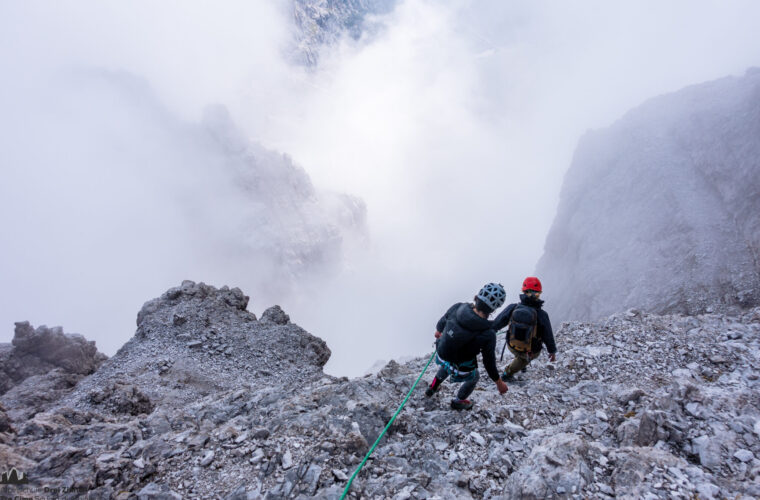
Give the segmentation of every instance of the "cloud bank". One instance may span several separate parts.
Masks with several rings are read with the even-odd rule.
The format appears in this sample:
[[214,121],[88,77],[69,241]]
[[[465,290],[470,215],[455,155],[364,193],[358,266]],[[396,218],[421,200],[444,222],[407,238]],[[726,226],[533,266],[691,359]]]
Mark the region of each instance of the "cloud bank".
[[[252,308],[258,312],[277,300],[300,325],[327,340],[334,354],[327,371],[356,376],[378,359],[420,354],[429,349],[436,320],[453,301],[468,300],[486,281],[501,281],[515,298],[523,277],[532,274],[556,209],[562,179],[578,139],[586,129],[606,126],[644,99],[694,83],[742,72],[760,61],[760,7],[754,2],[575,2],[487,2],[406,0],[388,15],[375,17],[373,35],[322,49],[316,69],[292,64],[286,53],[293,36],[289,4],[231,2],[219,7],[203,3],[29,2],[0,4],[0,68],[7,77],[0,82],[0,145],[3,181],[0,194],[2,302],[0,338],[10,339],[13,320],[60,325],[93,338],[110,354],[133,334],[133,318],[142,303],[183,279],[239,286],[252,295]],[[221,242],[237,233],[221,225],[213,235],[198,234],[194,219],[224,220],[204,212],[214,203],[196,203],[188,193],[206,192],[215,199],[228,200],[226,179],[208,175],[208,162],[146,125],[173,117],[176,127],[198,123],[209,103],[223,103],[248,137],[294,158],[320,188],[351,193],[366,201],[370,245],[346,246],[341,272],[305,280],[287,293],[271,293],[251,276],[256,271],[228,263],[215,243],[197,252],[186,251],[199,241]],[[116,101],[88,75],[102,71],[128,75],[148,86],[166,113],[146,114],[140,102]],[[102,294],[104,285],[120,284],[123,293]]]

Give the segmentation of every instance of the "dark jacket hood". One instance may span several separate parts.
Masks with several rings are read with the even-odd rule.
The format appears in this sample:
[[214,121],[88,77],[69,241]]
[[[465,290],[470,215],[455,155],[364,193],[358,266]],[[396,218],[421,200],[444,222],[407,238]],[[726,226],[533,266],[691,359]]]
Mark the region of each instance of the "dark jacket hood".
[[457,310],[455,317],[457,322],[464,328],[471,331],[480,331],[490,329],[492,326],[492,322],[479,316],[473,309],[474,305],[470,303],[462,303]]
[[544,303],[543,300],[533,298],[528,296],[524,294],[520,294],[519,298],[522,304],[538,309],[542,309],[541,308]]

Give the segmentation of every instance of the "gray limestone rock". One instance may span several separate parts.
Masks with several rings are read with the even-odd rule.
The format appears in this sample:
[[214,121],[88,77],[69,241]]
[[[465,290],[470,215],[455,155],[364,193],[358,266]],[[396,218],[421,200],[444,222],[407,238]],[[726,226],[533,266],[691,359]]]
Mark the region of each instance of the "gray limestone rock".
[[[256,321],[233,290],[186,282],[144,306],[136,336],[96,371],[43,404],[21,388],[34,386],[36,375],[7,392],[1,401],[16,433],[0,433],[0,463],[15,463],[50,487],[85,487],[93,498],[116,498],[122,490],[157,498],[339,498],[344,486],[425,366],[429,356],[388,364],[377,374],[351,380],[323,374],[320,341],[293,324]],[[564,356],[553,371],[540,360],[501,398],[490,383],[478,383],[471,412],[453,412],[447,402],[458,386],[447,380],[437,396],[425,397],[420,383],[351,486],[352,497],[443,498],[553,498],[557,497],[688,498],[716,495],[753,497],[756,488],[760,393],[760,308],[741,315],[659,316],[646,313],[618,314],[596,323],[564,323],[555,334]],[[151,403],[152,413],[140,410],[143,395]],[[740,338],[728,339],[721,331],[743,332]],[[211,349],[186,346],[194,338]],[[219,347],[232,348],[229,356],[217,353]],[[709,358],[727,360],[716,366]],[[15,421],[13,415],[32,415]]]
[[[615,497],[632,500],[646,497],[658,489],[658,483],[662,488],[662,483],[666,482],[665,472],[671,468],[676,470],[685,469],[689,466],[685,461],[664,450],[648,447],[634,447],[617,450],[612,457],[614,461],[614,467],[612,471],[612,483],[614,487]],[[675,481],[669,480],[674,485]]]
[[[17,322],[15,326],[14,338],[11,344],[0,344],[0,396],[30,377],[41,376],[36,382],[60,388],[61,384],[55,381],[69,374],[68,378],[74,381],[96,370],[108,357],[96,350],[94,341],[88,341],[78,334],[64,334],[61,327],[49,328],[43,325],[35,329],[27,322]],[[57,368],[59,372],[50,376],[54,380],[42,382],[45,376]],[[40,392],[50,392],[45,389]]]
[[61,368],[55,368],[44,374],[34,375],[26,378],[1,396],[0,400],[10,408],[9,415],[14,421],[22,421],[30,418],[37,413],[50,408],[73,389],[84,376],[74,373],[70,373]]
[[618,401],[622,404],[626,404],[632,401],[635,402],[639,400],[645,393],[640,388],[637,388],[622,392],[618,398]]
[[638,431],[635,440],[635,444],[639,446],[652,446],[660,440],[667,438],[668,434],[663,428],[665,422],[665,418],[662,413],[645,412],[640,416]]
[[290,319],[288,315],[281,309],[279,305],[275,305],[265,310],[261,317],[261,321],[281,325],[285,325],[289,323]]
[[64,334],[63,329],[59,327],[49,328],[45,326],[41,326],[35,329],[27,322],[20,322],[15,324],[15,333],[12,342],[18,353],[33,356],[59,367],[70,373],[85,375],[94,372],[107,357],[98,352],[94,341],[88,341],[82,336],[78,334]]
[[0,405],[0,432],[13,432],[13,428],[11,424],[10,420],[4,407],[1,403]]
[[200,461],[200,465],[203,467],[206,467],[210,465],[213,461],[215,457],[215,454],[213,450],[210,450],[205,453],[203,457]]
[[145,414],[150,414],[153,410],[154,406],[146,395],[135,385],[116,381],[104,387],[100,390],[92,391],[89,396],[89,401],[96,405],[102,405],[113,413],[134,415]]
[[722,461],[720,444],[715,440],[706,435],[703,435],[693,440],[693,447],[696,453],[699,456],[700,464],[709,469],[716,470],[720,467]]
[[593,477],[593,472],[590,466],[591,458],[595,452],[583,439],[576,435],[564,433],[547,438],[539,445],[534,448],[525,462],[508,479],[503,492],[509,497],[518,498],[544,498],[553,496],[559,488],[569,493],[577,493],[583,490]]
[[742,462],[748,462],[754,459],[754,455],[750,450],[744,449],[740,449],[735,452],[733,456]]
[[693,86],[650,100],[632,110],[607,129],[587,133],[579,143],[563,184],[557,215],[545,242],[545,251],[538,264],[537,272],[543,281],[545,298],[555,321],[595,319],[633,307],[649,312],[698,314],[703,312],[732,311],[760,304],[760,140],[760,70],[754,68],[741,77],[730,77]]
[[15,328],[15,334],[12,344],[0,344],[0,403],[5,405],[6,411],[0,413],[0,429],[12,430],[12,422],[25,423],[36,414],[49,409],[54,406],[65,396],[71,393],[80,380],[97,369],[108,358],[97,350],[94,343],[77,334],[65,334],[61,327],[49,328],[43,325],[35,329],[27,322],[17,322]]
[[154,483],[149,483],[137,492],[137,500],[181,500],[182,496],[175,492],[170,490],[164,486]]

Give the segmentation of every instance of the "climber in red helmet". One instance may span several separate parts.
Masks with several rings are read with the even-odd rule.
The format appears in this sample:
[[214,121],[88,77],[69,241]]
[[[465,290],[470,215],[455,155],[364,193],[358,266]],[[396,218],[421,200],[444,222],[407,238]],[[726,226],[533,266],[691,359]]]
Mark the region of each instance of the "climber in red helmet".
[[542,308],[544,301],[539,299],[543,289],[540,280],[536,277],[527,277],[523,283],[519,303],[511,304],[494,320],[494,328],[498,331],[507,326],[505,345],[515,357],[511,364],[507,366],[501,376],[502,381],[510,381],[518,371],[525,370],[531,361],[539,356],[543,343],[547,346],[550,362],[556,361],[556,347],[549,316]]

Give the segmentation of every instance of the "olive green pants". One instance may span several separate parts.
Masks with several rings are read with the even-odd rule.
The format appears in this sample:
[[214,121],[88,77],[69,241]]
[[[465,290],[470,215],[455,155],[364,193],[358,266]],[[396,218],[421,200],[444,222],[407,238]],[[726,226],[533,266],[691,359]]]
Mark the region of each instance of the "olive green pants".
[[516,350],[509,345],[508,344],[508,349],[515,357],[511,364],[505,368],[505,372],[508,376],[512,376],[521,370],[529,365],[531,361],[537,357],[539,353],[533,353],[521,352]]

